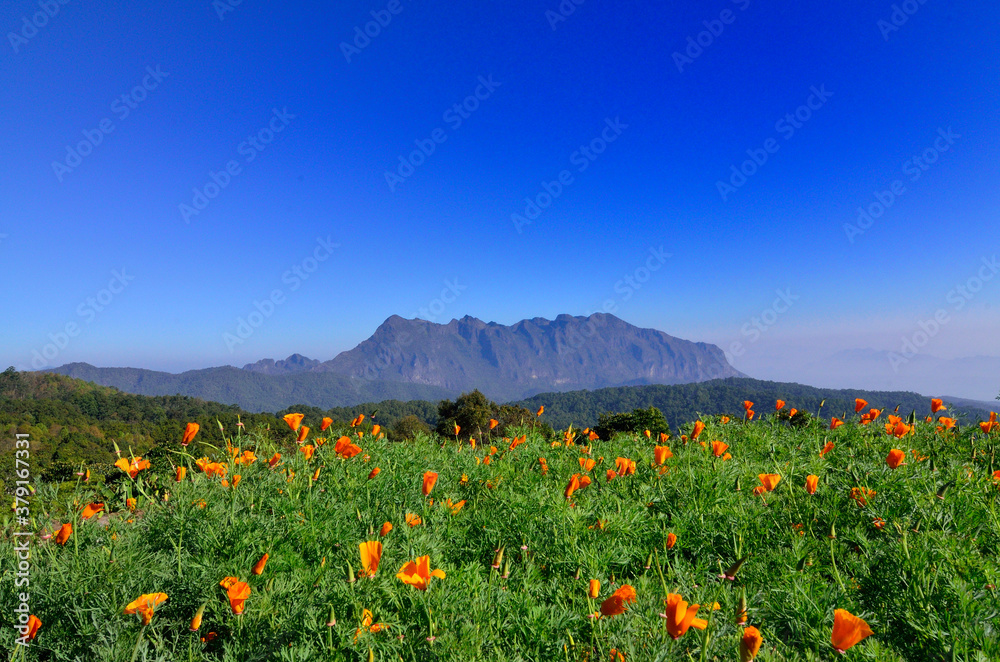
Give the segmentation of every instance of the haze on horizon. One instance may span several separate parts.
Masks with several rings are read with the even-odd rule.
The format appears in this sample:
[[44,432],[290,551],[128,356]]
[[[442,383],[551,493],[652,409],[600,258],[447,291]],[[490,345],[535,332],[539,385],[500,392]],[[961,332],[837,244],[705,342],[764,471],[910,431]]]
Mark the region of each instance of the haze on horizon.
[[610,312],[631,324],[721,346],[735,368],[753,377],[832,387],[880,388],[990,400],[1000,391],[1000,225],[1000,93],[996,3],[937,0],[781,8],[744,0],[671,4],[541,0],[434,8],[403,0],[352,1],[325,8],[302,2],[66,3],[48,16],[36,0],[11,0],[0,7],[2,114],[9,126],[0,135],[0,309],[4,314],[0,364],[35,370],[74,362],[178,371],[301,354],[324,361],[358,344],[392,314],[444,323],[465,315],[509,325],[526,318]]

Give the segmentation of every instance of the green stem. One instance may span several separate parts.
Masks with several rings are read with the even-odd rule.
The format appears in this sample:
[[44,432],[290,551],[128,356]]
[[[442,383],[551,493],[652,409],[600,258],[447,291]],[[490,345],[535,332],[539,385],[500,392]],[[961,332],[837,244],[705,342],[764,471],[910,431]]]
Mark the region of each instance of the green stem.
[[135,662],[138,652],[140,644],[142,641],[147,625],[143,625],[138,636],[137,640],[130,659],[131,662]]

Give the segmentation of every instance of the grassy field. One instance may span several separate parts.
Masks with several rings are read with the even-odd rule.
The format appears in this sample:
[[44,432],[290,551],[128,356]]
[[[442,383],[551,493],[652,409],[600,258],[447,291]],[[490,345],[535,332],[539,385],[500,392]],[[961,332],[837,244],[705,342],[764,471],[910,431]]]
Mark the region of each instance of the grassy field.
[[[290,428],[286,445],[274,448],[253,431],[230,430],[232,450],[220,448],[211,466],[179,453],[173,461],[187,470],[182,480],[168,467],[142,469],[120,488],[96,490],[80,476],[73,490],[35,482],[28,527],[19,526],[12,510],[3,515],[0,645],[12,660],[538,660],[740,660],[743,625],[756,627],[763,639],[757,660],[1000,660],[999,472],[1000,429],[946,428],[930,415],[930,402],[909,431],[887,422],[887,411],[865,426],[853,416],[837,429],[818,419],[796,430],[768,415],[753,421],[709,418],[696,440],[692,424],[664,442],[638,434],[593,441],[576,431],[545,439],[525,427],[523,444],[496,438],[472,447],[466,434],[394,444],[374,436],[370,424],[333,426],[317,437],[320,420],[301,446]],[[838,608],[864,619],[873,633],[841,656],[831,638]],[[16,588],[15,531],[32,530],[29,587]],[[678,626],[665,602],[671,593],[700,606],[694,626],[674,639]],[[15,644],[20,593],[41,626],[27,647]],[[440,577],[399,579],[401,568],[425,555]],[[359,544],[380,542],[378,569],[367,578]],[[143,603],[124,610],[142,595],[164,593],[143,626]],[[576,473],[593,481],[565,496]],[[906,456],[895,469],[886,462],[892,448]],[[770,492],[762,484],[761,473],[781,476]],[[90,503],[103,503],[103,509],[84,521]],[[202,606],[204,616],[196,633],[189,627]],[[814,495],[805,488],[809,474],[818,477]],[[343,434],[361,450],[351,456]],[[69,522],[71,535],[54,535]]]

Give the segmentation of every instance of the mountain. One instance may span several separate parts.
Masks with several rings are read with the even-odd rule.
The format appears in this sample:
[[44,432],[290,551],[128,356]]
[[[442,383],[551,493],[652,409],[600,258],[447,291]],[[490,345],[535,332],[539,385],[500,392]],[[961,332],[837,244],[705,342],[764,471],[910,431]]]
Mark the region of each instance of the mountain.
[[324,407],[338,407],[383,400],[439,400],[453,397],[458,394],[436,386],[354,378],[328,372],[303,372],[283,374],[269,374],[227,366],[189,371],[177,374],[132,368],[98,368],[85,363],[72,363],[47,371],[115,388],[128,393],[152,396],[179,394],[226,404],[234,404],[251,412],[274,411],[296,404]]
[[679,339],[653,329],[638,328],[608,314],[594,314],[588,317],[561,315],[554,320],[535,318],[521,321],[511,326],[485,322],[469,316],[443,324],[392,316],[383,323],[370,338],[315,369],[344,375],[435,386],[451,391],[466,392],[477,388],[493,400],[509,401],[548,391],[566,391],[627,385],[687,383],[743,375],[730,366],[718,346]]
[[330,408],[381,400],[441,400],[478,388],[494,401],[519,400],[541,392],[566,391],[630,385],[691,383],[719,378],[744,376],[730,365],[718,346],[679,339],[657,330],[638,328],[611,315],[595,314],[588,317],[559,316],[554,320],[535,318],[507,326],[470,317],[441,324],[395,316],[388,318],[369,339],[323,363],[296,353],[283,360],[264,359],[240,368],[224,366],[175,374],[134,368],[98,368],[81,362],[67,365],[49,371],[144,395],[180,394],[239,406],[250,411],[275,411],[294,404]]

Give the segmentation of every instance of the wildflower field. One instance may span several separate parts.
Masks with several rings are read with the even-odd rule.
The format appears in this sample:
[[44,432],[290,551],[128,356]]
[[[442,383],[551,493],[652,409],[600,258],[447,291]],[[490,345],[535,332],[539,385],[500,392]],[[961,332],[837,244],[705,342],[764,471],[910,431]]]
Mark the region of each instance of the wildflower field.
[[287,443],[274,445],[261,430],[225,430],[228,444],[203,457],[187,452],[199,426],[192,423],[170,465],[154,466],[122,449],[118,470],[129,476],[115,487],[93,485],[84,466],[72,487],[33,483],[29,588],[16,588],[15,512],[3,514],[0,644],[14,660],[504,660],[1000,660],[1000,518],[1000,422],[959,426],[938,401],[904,419],[859,403],[855,411],[794,427],[771,411],[788,411],[781,402],[723,417],[703,417],[671,435],[639,432],[605,440],[572,427],[547,438],[528,425],[508,438],[456,430],[452,438],[420,436],[412,443],[391,443],[363,416],[344,424],[285,416]]

